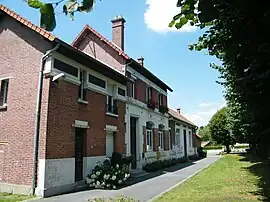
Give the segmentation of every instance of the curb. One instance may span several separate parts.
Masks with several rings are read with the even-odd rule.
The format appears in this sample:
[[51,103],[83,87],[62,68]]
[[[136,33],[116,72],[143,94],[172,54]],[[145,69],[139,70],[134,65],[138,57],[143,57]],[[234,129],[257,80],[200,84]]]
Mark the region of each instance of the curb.
[[[222,158],[221,156],[220,158],[208,165],[196,171],[196,172],[189,176],[185,179],[181,181],[169,188],[159,194],[152,198],[146,201],[147,202],[151,202],[158,198],[164,194],[170,191],[176,187],[183,183],[195,175],[208,167],[214,163],[218,160]],[[199,161],[205,160],[203,159]]]

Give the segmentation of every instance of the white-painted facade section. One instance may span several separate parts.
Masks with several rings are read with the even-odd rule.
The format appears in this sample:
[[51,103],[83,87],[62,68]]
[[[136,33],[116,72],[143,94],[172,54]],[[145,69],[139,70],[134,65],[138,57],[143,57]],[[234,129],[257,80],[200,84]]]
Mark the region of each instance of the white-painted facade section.
[[[122,96],[117,93],[117,88],[119,87],[126,91],[128,91],[127,90],[126,86],[113,80],[110,78],[103,75],[102,74],[91,69],[91,67],[87,67],[57,52],[53,52],[52,57],[48,58],[45,63],[45,67],[44,74],[48,76],[55,76],[55,75],[60,73],[64,73],[65,75],[63,79],[64,80],[71,83],[76,85],[80,85],[80,70],[82,70],[86,72],[87,78],[85,84],[85,88],[102,94],[107,95],[111,94],[113,97],[123,101],[126,101],[126,96]],[[54,59],[60,60],[61,61],[69,65],[70,65],[78,70],[78,77],[71,75],[67,73],[54,68]],[[106,82],[105,88],[95,85],[89,82],[88,77],[89,73],[90,74]],[[114,87],[113,91],[113,95],[111,90],[108,90],[109,85]]]
[[[40,196],[44,197],[44,192],[49,189],[52,188],[58,188],[62,186],[70,185],[74,185],[75,183],[75,158],[64,158],[62,159],[39,159],[38,170],[38,182],[36,190],[36,194]],[[92,157],[84,157],[83,160],[83,179],[85,179],[87,175],[91,173],[93,168],[100,162],[102,163],[106,157],[104,156],[96,156]]]
[[36,189],[38,195],[43,196],[45,190],[52,187],[57,187],[65,185],[73,184],[75,181],[75,158],[65,158],[61,159],[39,159],[38,172],[38,184]]

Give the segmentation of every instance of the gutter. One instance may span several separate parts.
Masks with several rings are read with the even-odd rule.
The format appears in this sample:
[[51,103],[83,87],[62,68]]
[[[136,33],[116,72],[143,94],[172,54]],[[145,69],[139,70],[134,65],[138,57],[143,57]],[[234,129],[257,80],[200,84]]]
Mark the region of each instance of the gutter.
[[50,55],[60,47],[60,43],[58,43],[53,49],[49,50],[46,54],[42,56],[41,61],[41,65],[39,75],[38,91],[36,103],[36,113],[35,126],[34,143],[34,147],[33,162],[34,168],[33,166],[32,183],[32,195],[36,194],[35,193],[36,183],[37,176],[38,158],[38,149],[39,143],[40,123],[40,115],[42,98],[43,80],[44,73],[43,75],[45,61]]

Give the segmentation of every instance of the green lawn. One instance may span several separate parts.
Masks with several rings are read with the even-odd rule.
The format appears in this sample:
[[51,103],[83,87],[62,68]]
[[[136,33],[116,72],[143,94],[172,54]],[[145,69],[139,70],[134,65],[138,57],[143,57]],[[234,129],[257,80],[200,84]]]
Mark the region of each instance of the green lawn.
[[25,200],[31,198],[31,196],[18,195],[6,193],[0,193],[0,202],[16,202]]
[[250,155],[243,156],[237,155],[225,155],[225,156],[209,167],[196,175],[189,180],[170,191],[159,198],[155,202],[169,201],[194,202],[198,201],[202,202],[235,201],[270,201],[270,166],[269,162],[262,162]]

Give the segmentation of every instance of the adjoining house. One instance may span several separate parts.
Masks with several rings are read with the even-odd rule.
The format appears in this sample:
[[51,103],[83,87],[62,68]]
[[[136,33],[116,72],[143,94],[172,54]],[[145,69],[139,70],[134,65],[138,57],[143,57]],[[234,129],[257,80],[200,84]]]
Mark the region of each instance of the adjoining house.
[[169,156],[173,156],[177,158],[185,156],[186,157],[196,154],[197,150],[197,143],[195,141],[193,133],[194,134],[195,134],[198,127],[182,115],[179,107],[176,111],[172,109],[169,109],[169,117],[170,137],[170,141],[171,155]]
[[99,160],[111,155],[113,151],[125,153],[125,120],[127,85],[127,78],[102,62],[82,52],[46,31],[38,27],[4,6],[0,4],[0,86],[0,192],[29,193],[34,192],[42,197],[73,190],[73,189],[83,183],[86,176]]
[[127,76],[129,80],[127,87],[127,98],[125,122],[126,128],[125,138],[126,150],[126,154],[134,156],[133,157],[132,169],[141,168],[146,159],[158,159],[157,152],[163,156],[169,156],[169,135],[167,97],[167,92],[173,90],[146,68],[144,64],[144,58],[140,57],[137,61],[133,59],[124,52],[125,47],[124,42],[125,35],[124,32],[125,19],[121,16],[117,16],[112,21],[112,41],[110,41],[104,37],[94,29],[87,24],[72,44],[78,49],[107,64],[119,72]]

